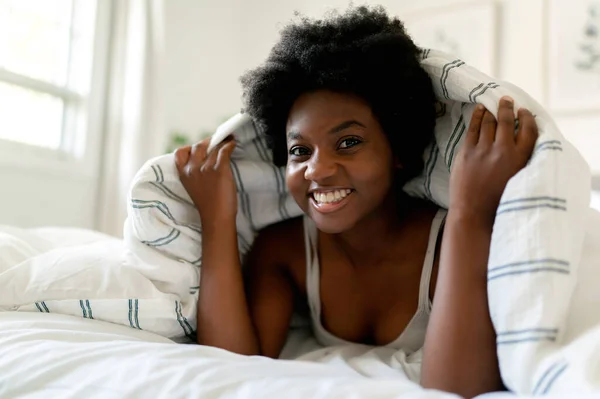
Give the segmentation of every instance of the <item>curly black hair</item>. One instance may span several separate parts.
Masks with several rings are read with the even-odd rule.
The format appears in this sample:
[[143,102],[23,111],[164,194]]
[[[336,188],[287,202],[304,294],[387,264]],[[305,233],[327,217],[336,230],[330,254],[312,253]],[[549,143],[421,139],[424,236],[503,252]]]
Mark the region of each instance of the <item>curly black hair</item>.
[[280,40],[272,49],[265,63],[242,76],[244,111],[250,115],[263,133],[267,135],[273,154],[273,162],[280,166],[286,165],[287,153],[285,130],[289,112],[296,99],[303,93],[323,89],[357,95],[368,103],[389,140],[393,152],[403,165],[402,181],[406,181],[422,172],[424,149],[433,137],[436,115],[436,101],[431,80],[420,64],[420,50],[406,32],[403,24],[399,19],[388,16],[383,7],[352,6],[342,14],[337,13],[320,20],[312,20],[301,16],[282,30]]

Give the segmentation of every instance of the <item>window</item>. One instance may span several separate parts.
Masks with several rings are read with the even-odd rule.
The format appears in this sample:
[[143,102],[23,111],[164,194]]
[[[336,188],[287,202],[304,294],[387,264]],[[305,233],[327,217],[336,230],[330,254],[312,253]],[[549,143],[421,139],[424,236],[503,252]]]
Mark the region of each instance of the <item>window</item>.
[[85,140],[88,103],[92,78],[92,68],[94,57],[94,38],[96,23],[96,0],[0,0],[0,140],[25,144],[75,154]]

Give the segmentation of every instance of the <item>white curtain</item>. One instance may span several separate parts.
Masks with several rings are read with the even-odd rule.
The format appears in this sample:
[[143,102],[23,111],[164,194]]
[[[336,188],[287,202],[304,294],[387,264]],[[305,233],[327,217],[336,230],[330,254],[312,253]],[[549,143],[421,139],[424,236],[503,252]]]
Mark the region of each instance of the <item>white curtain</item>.
[[126,212],[126,201],[129,184],[137,171],[146,160],[163,152],[165,145],[166,130],[162,113],[164,60],[165,55],[163,29],[163,7],[162,0],[112,0],[112,17],[107,94],[104,121],[104,132],[103,153],[101,162],[96,229],[121,238]]

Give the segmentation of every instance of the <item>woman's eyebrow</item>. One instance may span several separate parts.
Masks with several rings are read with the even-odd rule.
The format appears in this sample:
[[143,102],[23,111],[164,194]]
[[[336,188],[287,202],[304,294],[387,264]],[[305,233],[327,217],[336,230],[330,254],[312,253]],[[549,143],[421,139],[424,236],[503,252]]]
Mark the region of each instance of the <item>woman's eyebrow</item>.
[[338,125],[330,130],[329,133],[332,134],[338,133],[344,130],[354,126],[358,126],[363,128],[367,127],[363,124],[355,120],[348,120]]
[[287,139],[290,140],[300,140],[303,138],[301,134],[297,132],[293,131],[289,131],[287,134]]
[[[348,120],[336,126],[329,130],[328,134],[335,134],[354,126],[358,126],[366,129],[365,125],[355,120]],[[301,134],[295,131],[288,131],[287,136],[288,140],[300,140],[303,138]]]

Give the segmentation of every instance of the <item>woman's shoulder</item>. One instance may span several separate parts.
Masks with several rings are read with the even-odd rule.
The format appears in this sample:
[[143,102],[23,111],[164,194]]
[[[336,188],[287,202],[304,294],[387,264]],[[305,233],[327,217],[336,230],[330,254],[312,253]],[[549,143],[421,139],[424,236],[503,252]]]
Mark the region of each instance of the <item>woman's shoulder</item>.
[[288,264],[300,254],[304,255],[304,244],[303,221],[303,217],[298,217],[279,222],[268,226],[259,231],[253,244],[251,251],[264,260],[269,260],[276,263],[284,263]]
[[303,216],[298,217],[285,220],[272,224],[259,231],[257,238],[262,237],[267,240],[274,242],[297,242],[298,237],[303,240]]
[[402,201],[402,208],[405,212],[402,218],[404,222],[408,222],[407,225],[412,227],[415,223],[424,225],[429,227],[436,216],[443,217],[447,211],[438,205],[430,201],[419,198],[406,196]]

